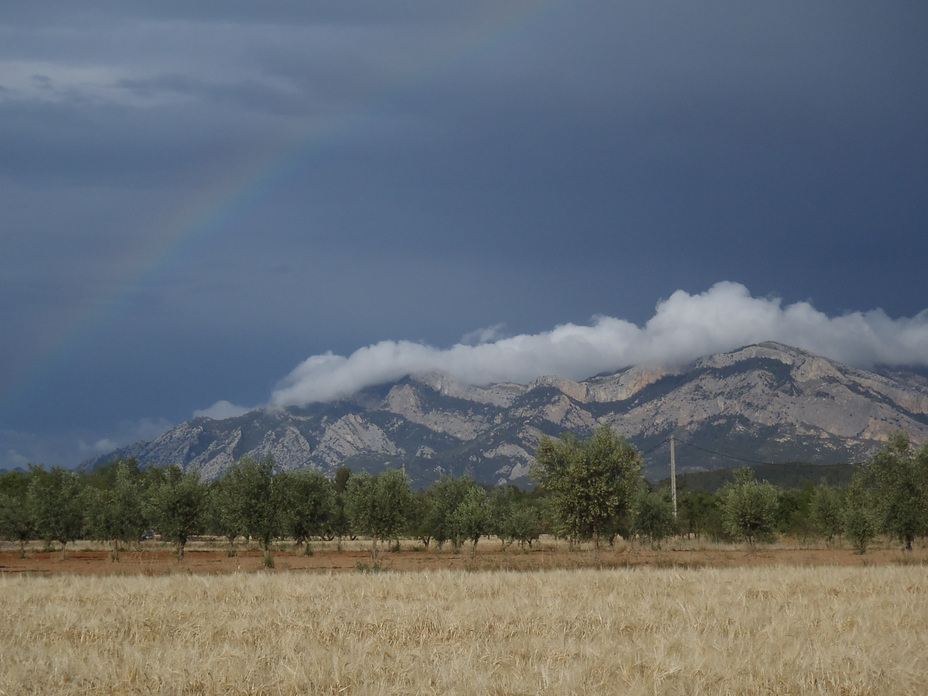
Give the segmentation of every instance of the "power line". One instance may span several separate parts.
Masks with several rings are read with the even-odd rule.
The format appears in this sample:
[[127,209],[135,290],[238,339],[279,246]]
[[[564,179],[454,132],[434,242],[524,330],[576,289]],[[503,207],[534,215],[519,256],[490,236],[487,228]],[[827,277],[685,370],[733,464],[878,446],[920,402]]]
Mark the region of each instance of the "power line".
[[707,453],[742,462],[759,465],[769,465],[774,464],[771,462],[751,459],[728,454],[701,447],[685,441],[679,440],[684,444]]
[[642,457],[646,456],[651,453],[658,449],[671,440],[667,438],[653,447],[646,451],[641,453]]

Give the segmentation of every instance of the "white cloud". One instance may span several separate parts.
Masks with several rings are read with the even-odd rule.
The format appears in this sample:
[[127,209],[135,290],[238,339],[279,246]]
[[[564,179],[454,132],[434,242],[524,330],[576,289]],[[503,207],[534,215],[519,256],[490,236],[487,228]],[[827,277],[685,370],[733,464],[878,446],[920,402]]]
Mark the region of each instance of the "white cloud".
[[113,439],[106,437],[102,437],[92,444],[88,444],[83,440],[79,440],[76,447],[83,457],[94,457],[100,454],[105,454],[118,448],[119,444]]
[[9,449],[0,462],[0,468],[11,469],[19,468],[22,469],[26,469],[28,465],[32,460],[16,451],[15,449]]
[[127,421],[120,423],[118,430],[107,438],[113,441],[120,447],[142,441],[149,441],[155,439],[175,425],[164,418],[143,418],[135,421]]
[[82,457],[90,457],[109,453],[119,448],[142,441],[150,441],[155,439],[172,427],[173,423],[162,418],[144,418],[134,421],[124,421],[112,432],[96,439],[92,439],[92,443],[88,443],[88,439],[82,435],[78,442],[78,450]]
[[226,400],[221,400],[206,409],[194,410],[194,417],[206,417],[216,420],[220,420],[239,416],[253,409],[236,405]]
[[504,336],[504,325],[502,323],[476,330],[466,334],[461,338],[460,343],[466,345],[478,345],[499,340]]
[[49,102],[66,102],[75,98],[109,100],[115,96],[126,95],[125,90],[117,90],[110,86],[127,76],[120,66],[102,66],[74,65],[61,62],[54,62],[5,60],[0,62],[0,74],[4,75],[5,98],[10,100],[15,99]]
[[0,469],[19,467],[23,468],[29,463],[51,467],[56,466],[73,467],[85,459],[109,453],[117,449],[137,442],[153,440],[174,426],[171,422],[162,418],[145,418],[137,420],[121,422],[118,426],[102,431],[83,429],[69,429],[56,433],[34,433],[0,429]]
[[[342,397],[369,386],[401,378],[407,374],[436,369],[446,371],[464,381],[475,384],[508,381],[525,383],[545,373],[579,379],[637,364],[675,364],[765,340],[776,340],[857,366],[928,364],[928,309],[911,318],[890,319],[881,309],[829,317],[805,302],[784,306],[779,298],[754,298],[742,284],[721,281],[702,294],[691,295],[681,290],[657,304],[655,315],[642,327],[614,317],[596,317],[589,326],[566,324],[540,334],[515,336],[472,345],[462,342],[446,350],[408,341],[384,341],[358,350],[347,357],[328,353],[310,357],[291,372],[271,395],[272,406],[297,405]],[[492,336],[495,327],[468,335],[470,339]]]

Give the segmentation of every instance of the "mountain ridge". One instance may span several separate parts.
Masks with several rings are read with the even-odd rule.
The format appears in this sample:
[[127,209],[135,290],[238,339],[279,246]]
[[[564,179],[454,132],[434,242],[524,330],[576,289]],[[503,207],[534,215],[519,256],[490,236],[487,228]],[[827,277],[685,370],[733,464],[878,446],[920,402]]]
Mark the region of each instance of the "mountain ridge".
[[151,442],[138,443],[82,463],[86,469],[117,458],[134,457],[143,465],[197,467],[206,478],[216,478],[241,456],[272,457],[282,470],[309,468],[331,475],[341,466],[374,472],[403,465],[416,483],[426,485],[443,474],[468,474],[485,484],[527,484],[535,449],[542,436],[555,437],[567,430],[584,437],[600,425],[607,424],[646,452],[645,473],[651,478],[663,477],[669,469],[669,454],[660,448],[671,434],[695,446],[678,455],[678,471],[701,471],[727,467],[740,458],[753,461],[828,463],[863,461],[896,429],[906,430],[917,444],[928,440],[928,379],[897,369],[884,373],[859,369],[784,344],[768,341],[701,358],[679,367],[633,366],[578,382],[560,376],[541,376],[526,385],[511,383],[474,386],[435,370],[405,377],[329,403],[272,410],[261,409],[220,421],[201,416],[181,424]]

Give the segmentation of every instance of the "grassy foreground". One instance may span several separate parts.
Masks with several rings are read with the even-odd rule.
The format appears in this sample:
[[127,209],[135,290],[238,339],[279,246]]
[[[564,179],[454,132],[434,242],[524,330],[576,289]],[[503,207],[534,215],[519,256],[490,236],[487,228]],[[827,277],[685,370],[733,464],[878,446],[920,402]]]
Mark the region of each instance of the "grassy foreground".
[[436,572],[323,575],[254,573],[213,576],[2,577],[0,585],[0,694],[541,694],[920,694],[928,681],[928,573],[924,565],[855,568],[789,568],[578,570],[531,572]]

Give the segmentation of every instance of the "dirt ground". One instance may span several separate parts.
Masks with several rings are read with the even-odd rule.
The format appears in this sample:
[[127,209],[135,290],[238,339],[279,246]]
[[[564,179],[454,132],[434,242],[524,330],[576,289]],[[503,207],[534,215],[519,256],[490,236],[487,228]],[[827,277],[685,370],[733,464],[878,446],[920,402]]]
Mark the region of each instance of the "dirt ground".
[[0,576],[25,574],[42,575],[122,575],[215,574],[241,572],[286,572],[333,573],[383,571],[476,570],[507,570],[524,571],[563,568],[601,567],[670,567],[685,568],[781,565],[786,566],[866,566],[900,564],[928,564],[928,550],[921,548],[906,554],[896,545],[877,545],[862,556],[849,548],[808,547],[787,542],[751,549],[745,545],[717,545],[688,541],[673,542],[656,551],[645,545],[621,545],[604,548],[597,560],[590,548],[572,552],[561,542],[542,540],[529,550],[513,546],[503,549],[497,540],[484,540],[479,543],[475,556],[468,547],[455,554],[447,545],[442,551],[406,541],[400,552],[381,550],[376,560],[372,559],[368,544],[361,541],[348,543],[340,552],[333,543],[316,543],[312,556],[290,546],[274,551],[274,570],[263,569],[260,550],[240,548],[233,557],[214,542],[194,542],[189,545],[184,560],[179,563],[170,546],[155,541],[143,542],[141,549],[122,550],[118,562],[111,561],[110,552],[99,546],[81,545],[67,549],[64,558],[59,550],[48,552],[36,547],[27,550],[26,558],[21,558],[17,548],[7,543],[0,547]]

